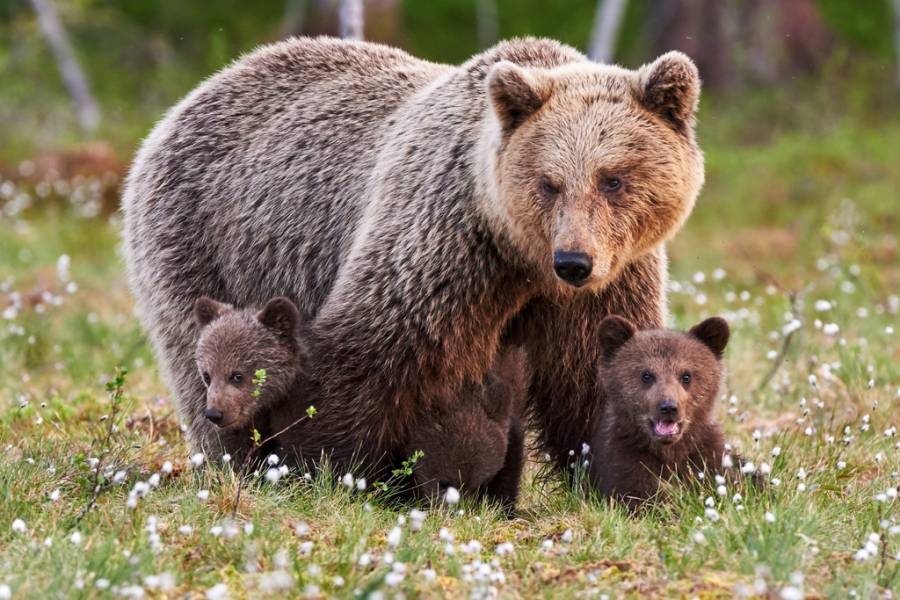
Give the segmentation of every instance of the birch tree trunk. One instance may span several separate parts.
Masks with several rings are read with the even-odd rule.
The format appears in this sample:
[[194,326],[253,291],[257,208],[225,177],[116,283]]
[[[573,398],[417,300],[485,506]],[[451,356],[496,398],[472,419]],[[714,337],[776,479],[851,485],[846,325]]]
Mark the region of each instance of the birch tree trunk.
[[65,85],[72,99],[80,126],[85,131],[94,131],[99,124],[100,118],[100,113],[98,105],[90,90],[87,80],[75,56],[73,49],[51,0],[30,0],[33,8],[38,17],[40,27],[44,37],[51,49],[56,61]]
[[596,62],[609,63],[613,61],[616,43],[626,8],[627,0],[598,0],[593,27],[589,52],[589,57]]
[[364,17],[363,0],[341,0],[338,17],[339,17],[339,30],[342,38],[360,40],[364,39]]

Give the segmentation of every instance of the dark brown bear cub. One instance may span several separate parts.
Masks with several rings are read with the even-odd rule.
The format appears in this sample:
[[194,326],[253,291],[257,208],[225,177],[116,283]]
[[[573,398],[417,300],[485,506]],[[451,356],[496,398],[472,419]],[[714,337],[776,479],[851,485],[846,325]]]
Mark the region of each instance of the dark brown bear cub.
[[507,510],[513,510],[517,499],[524,458],[524,427],[522,422],[526,396],[524,351],[513,348],[497,359],[483,383],[465,385],[451,402],[441,403],[434,413],[420,416],[408,446],[409,452],[422,451],[423,455],[415,464],[413,475],[417,495],[433,499],[441,499],[449,488],[471,492],[496,500]]
[[655,494],[661,479],[666,479],[676,472],[687,474],[698,470],[715,471],[721,469],[724,450],[724,439],[718,423],[714,421],[712,411],[722,377],[722,354],[729,338],[729,328],[726,321],[717,317],[707,319],[686,332],[659,329],[638,331],[632,323],[618,316],[609,316],[600,324],[599,341],[603,350],[601,377],[606,396],[603,416],[593,441],[594,458],[591,467],[591,478],[602,493],[625,500],[634,508]]
[[[201,329],[195,353],[199,375],[206,388],[205,417],[221,430],[236,433],[241,444],[226,449],[235,457],[242,456],[252,448],[253,430],[257,430],[264,439],[272,434],[270,423],[272,411],[293,412],[292,406],[282,406],[284,400],[290,398],[296,402],[298,412],[306,408],[299,397],[305,360],[301,327],[303,320],[295,304],[284,297],[272,299],[262,309],[252,308],[240,309],[203,297],[194,302],[194,319]],[[256,371],[265,370],[265,380],[254,382]]]
[[[303,446],[319,447],[323,438],[341,437],[341,431],[321,431],[318,419],[303,419],[315,393],[303,370],[306,359],[302,318],[295,304],[287,298],[273,298],[261,309],[252,308],[240,309],[203,297],[194,302],[194,317],[201,330],[195,354],[199,374],[206,387],[206,418],[223,430],[236,432],[239,445],[226,447],[230,454],[243,457],[252,449],[254,428],[263,439],[278,436],[256,453],[258,459],[275,452],[290,465],[311,465],[303,459],[319,459]],[[524,435],[521,420],[525,399],[524,352],[510,349],[497,361],[483,382],[464,385],[454,396],[431,412],[420,411],[406,453],[424,452],[412,469],[416,493],[431,498],[440,497],[447,487],[487,495],[508,508],[514,507],[524,456]],[[265,370],[265,382],[254,384],[255,372]]]

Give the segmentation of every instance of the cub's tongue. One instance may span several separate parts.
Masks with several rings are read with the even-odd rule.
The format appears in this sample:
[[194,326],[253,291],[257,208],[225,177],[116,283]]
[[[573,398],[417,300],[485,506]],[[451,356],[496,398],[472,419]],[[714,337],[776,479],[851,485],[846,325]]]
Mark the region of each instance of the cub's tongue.
[[672,436],[678,433],[678,425],[676,422],[666,421],[659,421],[654,424],[654,430],[657,435],[662,436]]

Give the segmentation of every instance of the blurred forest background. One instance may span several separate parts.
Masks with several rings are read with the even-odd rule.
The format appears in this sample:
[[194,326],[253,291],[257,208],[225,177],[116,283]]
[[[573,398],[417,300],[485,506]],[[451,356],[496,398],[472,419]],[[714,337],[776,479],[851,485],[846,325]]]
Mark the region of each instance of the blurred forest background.
[[[12,161],[72,147],[88,140],[107,142],[108,146],[92,145],[93,158],[126,161],[139,140],[166,109],[202,79],[253,47],[295,34],[360,36],[358,18],[364,17],[363,38],[395,45],[430,60],[457,63],[502,38],[526,35],[550,36],[588,52],[596,59],[634,67],[669,49],[683,49],[699,63],[707,95],[730,100],[751,95],[763,99],[765,121],[749,113],[750,137],[765,138],[768,127],[781,127],[805,109],[821,117],[821,109],[864,110],[876,115],[896,105],[900,71],[896,65],[900,33],[900,0],[267,0],[251,3],[235,0],[200,2],[145,0],[0,0],[0,159]],[[84,76],[79,109],[73,109],[71,86],[65,84],[44,24],[36,17],[36,11],[54,11]]]

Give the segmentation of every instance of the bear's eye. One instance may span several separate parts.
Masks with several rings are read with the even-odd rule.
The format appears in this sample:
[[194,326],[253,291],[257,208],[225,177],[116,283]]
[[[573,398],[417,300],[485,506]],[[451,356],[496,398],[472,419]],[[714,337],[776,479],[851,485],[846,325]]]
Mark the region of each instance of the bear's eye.
[[619,191],[623,187],[623,183],[620,178],[612,176],[603,176],[600,180],[600,191],[607,193],[613,193]]
[[554,196],[560,194],[560,187],[552,182],[550,179],[545,176],[542,176],[539,181],[540,190],[544,194],[548,196]]
[[643,383],[649,384],[654,382],[655,380],[654,374],[647,370],[641,371],[641,379]]
[[211,377],[209,373],[205,371],[203,372],[202,373],[202,379],[205,385],[209,386],[211,382]]
[[691,383],[692,377],[690,373],[684,372],[681,376],[681,380],[682,384],[686,386],[687,385]]
[[230,379],[232,383],[239,384],[243,381],[243,377],[242,373],[236,371],[231,373]]

